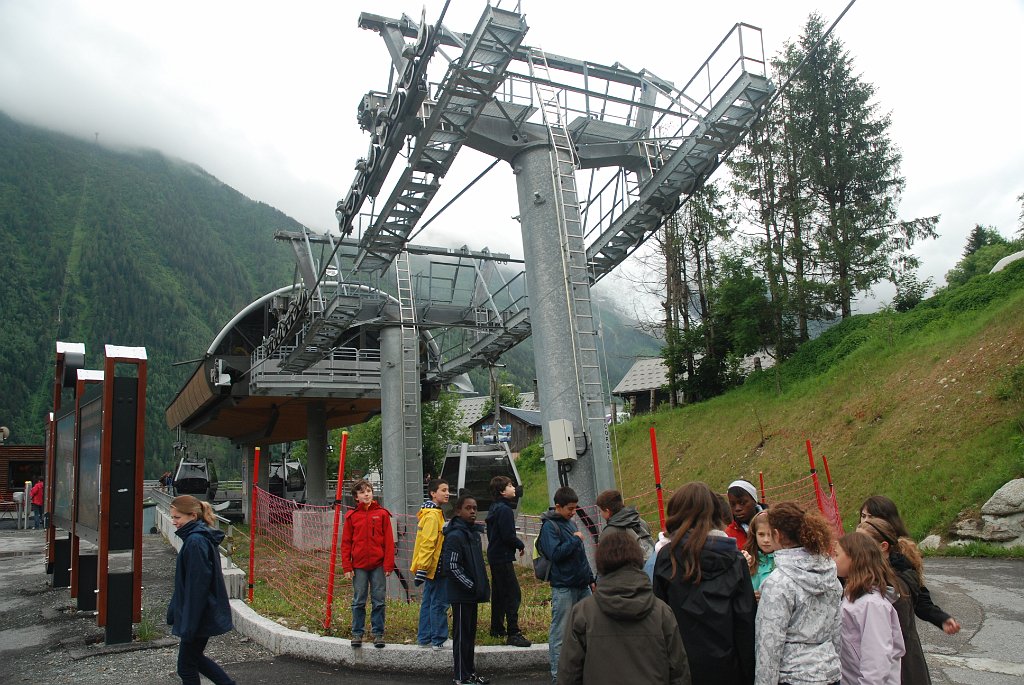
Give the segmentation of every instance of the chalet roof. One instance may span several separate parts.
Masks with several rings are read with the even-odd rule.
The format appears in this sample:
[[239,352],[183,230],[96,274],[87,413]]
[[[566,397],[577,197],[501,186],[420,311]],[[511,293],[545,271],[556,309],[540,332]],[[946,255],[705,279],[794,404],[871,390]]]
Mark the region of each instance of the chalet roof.
[[[520,408],[510,407],[502,405],[501,409],[503,422],[506,421],[505,416],[509,414],[528,426],[539,427],[541,419],[539,410],[525,410]],[[475,426],[483,422],[492,420],[493,414],[489,413],[486,415],[482,415],[475,421],[471,425]]]
[[[664,358],[639,358],[612,391],[612,395],[621,395],[660,389],[667,384],[667,376]],[[760,356],[763,369],[771,368],[775,362],[773,357],[766,354],[745,356],[740,363],[740,368],[746,373],[751,373],[755,367],[755,359]]]
[[[459,408],[463,414],[459,427],[466,428],[476,423],[479,419],[483,417],[483,409],[490,396],[480,396],[462,399],[459,402]],[[519,394],[520,406],[520,410],[531,411],[537,411],[538,407],[535,400],[535,396],[533,392]],[[503,411],[507,408],[503,406]]]
[[635,393],[655,389],[659,389],[667,383],[666,367],[662,358],[639,358],[612,391],[614,395]]

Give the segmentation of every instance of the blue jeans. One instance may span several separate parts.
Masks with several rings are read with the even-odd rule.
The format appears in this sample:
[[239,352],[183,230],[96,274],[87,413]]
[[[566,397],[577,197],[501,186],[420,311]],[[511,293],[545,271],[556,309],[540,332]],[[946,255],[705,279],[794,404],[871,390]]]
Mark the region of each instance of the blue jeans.
[[384,635],[386,585],[383,567],[378,567],[370,570],[360,569],[354,569],[353,585],[352,622],[352,635],[361,637],[365,632],[365,624],[367,593],[369,588],[372,607],[371,616],[371,629],[373,635]]
[[590,586],[585,586],[577,588],[552,587],[552,622],[550,630],[548,644],[549,650],[550,670],[553,681],[557,678],[557,670],[564,630],[568,621],[568,617],[573,606],[578,602],[591,595]]
[[421,601],[417,639],[419,645],[442,645],[448,637],[448,629],[447,612],[448,606],[446,578],[437,576],[434,580],[428,579],[424,582]]
[[43,527],[43,505],[32,504],[32,511],[33,515],[34,529],[38,529]]

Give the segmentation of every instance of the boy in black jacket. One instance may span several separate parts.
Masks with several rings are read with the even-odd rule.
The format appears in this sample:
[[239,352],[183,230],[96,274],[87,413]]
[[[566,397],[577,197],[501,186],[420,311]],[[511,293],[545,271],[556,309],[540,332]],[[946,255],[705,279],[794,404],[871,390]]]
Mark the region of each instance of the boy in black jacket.
[[515,554],[524,555],[525,543],[516,536],[515,516],[509,502],[517,496],[512,480],[505,476],[495,476],[490,482],[493,498],[486,520],[488,543],[487,556],[491,571],[493,593],[490,634],[496,637],[507,637],[506,642],[509,646],[529,647],[532,643],[523,636],[518,624],[518,614],[521,601],[521,592],[514,568]]
[[458,685],[490,683],[488,679],[482,678],[475,673],[474,654],[478,604],[489,600],[489,588],[482,550],[480,527],[476,524],[477,502],[473,496],[465,494],[458,498],[454,506],[453,519],[445,526],[442,556],[442,566],[447,572],[448,598],[452,608],[453,622],[453,646],[454,682]]

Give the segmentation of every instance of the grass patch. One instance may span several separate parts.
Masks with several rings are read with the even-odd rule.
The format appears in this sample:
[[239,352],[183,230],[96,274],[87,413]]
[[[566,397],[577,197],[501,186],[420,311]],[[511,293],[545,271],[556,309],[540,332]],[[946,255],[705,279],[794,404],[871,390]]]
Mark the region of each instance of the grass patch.
[[[257,579],[251,606],[257,613],[290,628],[316,634],[347,638],[351,635],[351,584],[342,580],[337,587],[330,628],[325,630],[322,625],[326,606],[322,597],[305,597],[310,601],[300,608],[266,581]],[[522,602],[519,615],[521,631],[533,642],[546,642],[551,619],[551,587],[533,577],[532,569],[515,566],[522,592]],[[420,604],[390,598],[386,603],[385,635],[389,643],[416,644]],[[477,645],[503,645],[504,640],[489,635],[491,604],[485,603],[479,605]],[[369,634],[369,607],[366,628]]]
[[157,626],[150,613],[143,610],[140,621],[137,625],[135,634],[138,641],[145,642],[152,641],[162,636],[162,632]]

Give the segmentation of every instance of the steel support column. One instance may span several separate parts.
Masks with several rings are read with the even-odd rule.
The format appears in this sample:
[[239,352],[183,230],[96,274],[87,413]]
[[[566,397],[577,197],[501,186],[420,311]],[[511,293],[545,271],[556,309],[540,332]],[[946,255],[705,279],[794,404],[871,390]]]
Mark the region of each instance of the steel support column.
[[403,394],[401,360],[402,356],[402,331],[399,325],[384,327],[380,334],[381,368],[381,402],[383,469],[383,477],[384,491],[381,496],[384,507],[394,514],[406,514],[405,471],[405,464],[402,456],[404,452],[403,407]]
[[326,503],[326,484],[327,480],[326,461],[328,434],[326,423],[326,409],[323,402],[314,402],[307,405],[307,459],[306,472],[307,502],[314,505],[322,505]]
[[553,494],[559,483],[556,465],[552,459],[549,422],[556,419],[567,419],[573,423],[578,456],[568,477],[569,484],[578,494],[581,505],[592,504],[599,491],[615,487],[604,416],[587,416],[587,400],[580,378],[581,345],[594,349],[594,330],[582,330],[573,335],[574,317],[571,302],[589,298],[589,284],[570,283],[563,260],[570,258],[564,242],[565,233],[557,213],[550,147],[538,146],[521,152],[513,162],[518,194],[537,377],[542,401],[540,405],[549,493]]

